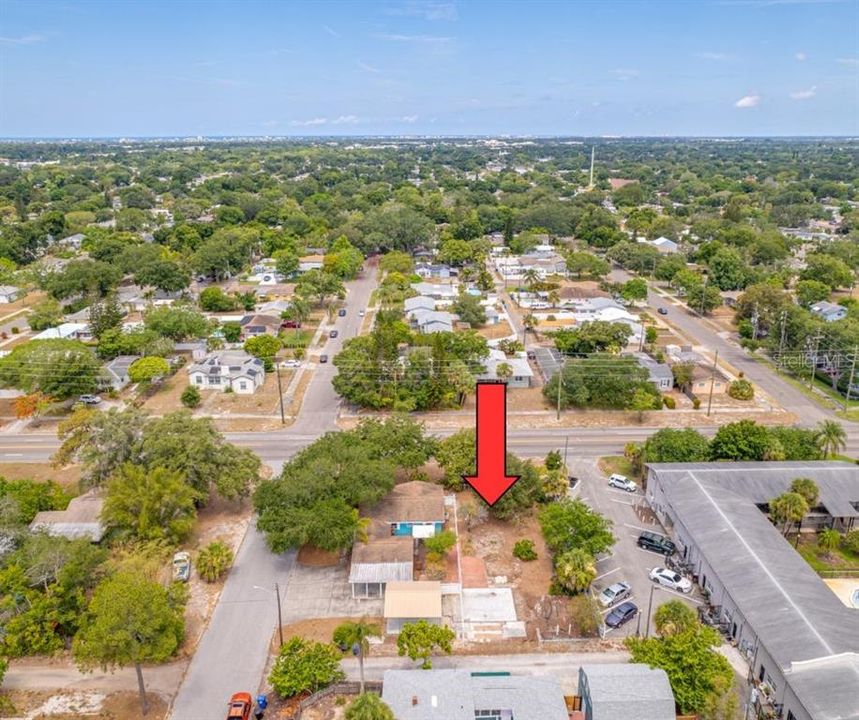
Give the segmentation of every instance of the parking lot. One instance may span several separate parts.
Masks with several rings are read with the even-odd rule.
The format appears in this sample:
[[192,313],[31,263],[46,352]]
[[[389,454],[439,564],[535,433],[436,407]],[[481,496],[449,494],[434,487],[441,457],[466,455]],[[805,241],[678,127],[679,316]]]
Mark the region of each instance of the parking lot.
[[[593,587],[595,595],[613,583],[625,581],[631,584],[631,595],[623,601],[632,601],[639,609],[639,616],[617,629],[607,629],[606,637],[620,637],[646,633],[647,610],[652,588],[652,611],[668,600],[681,599],[695,609],[703,602],[698,587],[693,587],[692,593],[684,594],[656,584],[649,579],[650,569],[666,565],[662,555],[639,548],[635,542],[642,531],[666,533],[651,511],[641,490],[632,493],[609,487],[606,478],[598,469],[595,460],[574,460],[569,463],[571,473],[582,481],[578,497],[611,520],[617,541],[608,557],[598,559],[597,567],[598,575]],[[604,619],[612,609],[607,607],[602,614]],[[651,635],[653,629],[651,612]]]

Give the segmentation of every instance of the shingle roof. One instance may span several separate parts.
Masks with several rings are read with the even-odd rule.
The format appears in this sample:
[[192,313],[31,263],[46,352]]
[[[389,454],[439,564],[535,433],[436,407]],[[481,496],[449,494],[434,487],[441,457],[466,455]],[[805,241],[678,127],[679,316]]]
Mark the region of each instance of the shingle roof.
[[593,705],[593,720],[675,720],[675,701],[667,675],[664,670],[641,664],[620,664],[610,663],[583,665],[581,669],[587,678],[588,693]]
[[87,538],[95,542],[100,541],[104,533],[104,528],[100,520],[100,516],[104,502],[103,498],[94,489],[84,494],[71,500],[65,510],[59,511],[42,511],[37,513],[29,526],[31,531],[43,531],[52,536],[61,536],[70,539]]
[[397,485],[388,495],[368,512],[368,517],[388,523],[421,522],[444,522],[445,518],[444,493],[441,487],[433,483],[418,481],[412,481]]

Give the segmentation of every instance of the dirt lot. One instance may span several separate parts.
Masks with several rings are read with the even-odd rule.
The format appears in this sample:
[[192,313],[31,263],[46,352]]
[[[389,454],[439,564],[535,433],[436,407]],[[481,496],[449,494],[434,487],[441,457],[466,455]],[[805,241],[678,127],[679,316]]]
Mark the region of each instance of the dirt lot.
[[507,337],[515,333],[506,319],[502,319],[498,324],[485,326],[477,330],[478,334],[489,340]]
[[[336,694],[325,698],[316,705],[302,712],[302,720],[343,720],[346,709],[355,696]],[[266,717],[275,720],[287,720],[293,718],[294,709],[299,699],[292,699],[288,701],[280,701],[272,694]]]
[[[279,396],[276,376],[272,373],[267,373],[262,386],[251,395],[244,395],[236,393],[226,393],[218,391],[202,391],[203,401],[200,407],[203,413],[219,414],[224,413],[254,414],[264,416],[273,415],[279,412]],[[293,370],[281,370],[281,387],[285,390],[293,374]]]
[[30,479],[42,481],[53,480],[65,487],[76,488],[80,477],[80,466],[72,465],[59,469],[54,467],[48,463],[37,463],[7,462],[3,461],[0,465],[0,475],[8,480],[25,479]]
[[180,368],[174,375],[170,376],[154,394],[143,403],[141,408],[155,415],[170,413],[183,408],[180,398],[182,393],[188,384],[188,375],[184,368]]
[[141,712],[139,696],[136,692],[124,692],[108,694],[92,691],[65,692],[47,691],[6,691],[0,694],[0,699],[6,701],[0,710],[0,717],[26,718],[26,720],[77,720],[81,718],[92,718],[98,720],[164,720],[167,715],[167,705],[163,699],[154,694],[148,694],[149,711],[144,717]]
[[[335,629],[345,622],[356,622],[356,617],[341,617],[339,618],[308,619],[283,626],[284,641],[288,641],[291,638],[296,636],[324,643],[330,643]],[[383,628],[383,619],[379,617],[365,617],[363,621]]]

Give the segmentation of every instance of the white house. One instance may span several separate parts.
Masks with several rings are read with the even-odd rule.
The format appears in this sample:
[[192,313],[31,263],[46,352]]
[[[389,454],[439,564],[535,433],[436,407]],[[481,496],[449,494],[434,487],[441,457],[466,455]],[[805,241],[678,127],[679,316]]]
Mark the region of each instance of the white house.
[[669,254],[670,253],[676,253],[679,249],[678,243],[670,239],[663,236],[661,236],[652,241],[649,241],[645,239],[639,239],[638,243],[646,244],[657,249],[661,253]]
[[826,301],[821,301],[810,306],[811,313],[821,318],[826,322],[833,322],[847,318],[848,311],[846,307]]
[[433,311],[436,307],[436,300],[427,296],[420,295],[415,297],[409,298],[404,301],[404,310],[407,315],[412,312],[418,310]]
[[422,333],[449,332],[453,330],[454,317],[451,313],[444,311],[416,310],[411,313],[409,317],[413,326]]
[[34,336],[32,340],[62,339],[83,340],[91,340],[93,337],[91,332],[87,323],[80,323],[66,322],[56,327],[47,329]]
[[429,297],[438,301],[453,302],[458,295],[458,286],[447,284],[436,284],[420,282],[410,285],[419,295]]
[[70,236],[63,238],[58,241],[58,244],[75,250],[79,250],[85,237],[83,233],[77,233]]
[[14,286],[6,285],[0,285],[0,304],[7,304],[15,302],[25,294],[22,289]]
[[506,364],[510,366],[512,373],[506,380],[507,386],[511,388],[529,388],[534,374],[529,364],[524,352],[508,358],[505,353],[498,349],[490,349],[489,356],[483,361],[486,371],[477,376],[480,380],[496,380],[505,378],[499,378],[497,371],[499,365]]
[[200,389],[225,391],[229,389],[238,394],[253,394],[263,383],[265,374],[263,361],[243,351],[219,351],[211,354],[203,360],[188,367],[189,382]]
[[315,269],[322,270],[324,259],[324,255],[307,255],[299,259],[298,273],[304,273]]

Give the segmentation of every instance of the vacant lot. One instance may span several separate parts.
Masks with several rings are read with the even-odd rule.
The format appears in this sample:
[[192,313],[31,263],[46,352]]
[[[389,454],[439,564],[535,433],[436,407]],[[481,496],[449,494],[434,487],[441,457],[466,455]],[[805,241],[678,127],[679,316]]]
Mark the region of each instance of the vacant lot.
[[93,691],[5,691],[0,694],[0,717],[30,720],[78,720],[82,718],[92,718],[96,720],[165,720],[167,713],[167,705],[163,699],[152,693],[148,693],[149,711],[144,717],[141,712],[139,696],[136,692],[105,693]]

